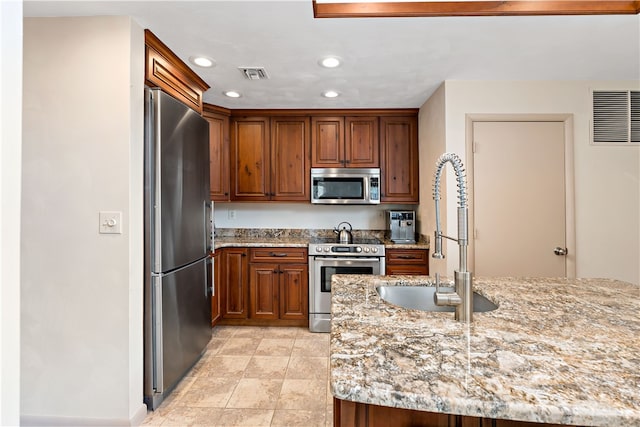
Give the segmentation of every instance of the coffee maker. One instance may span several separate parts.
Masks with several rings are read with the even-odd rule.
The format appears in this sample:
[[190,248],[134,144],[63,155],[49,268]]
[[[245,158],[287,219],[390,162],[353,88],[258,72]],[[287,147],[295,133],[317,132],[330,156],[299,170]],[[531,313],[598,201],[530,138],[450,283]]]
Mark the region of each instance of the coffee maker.
[[397,211],[389,210],[387,217],[387,227],[390,232],[390,239],[395,243],[415,243],[415,211]]

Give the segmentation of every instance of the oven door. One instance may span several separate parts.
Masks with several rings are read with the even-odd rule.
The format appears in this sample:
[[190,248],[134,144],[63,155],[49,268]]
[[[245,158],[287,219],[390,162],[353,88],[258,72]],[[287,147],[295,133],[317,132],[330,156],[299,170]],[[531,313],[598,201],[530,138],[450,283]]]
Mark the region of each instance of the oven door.
[[310,273],[310,302],[309,313],[321,314],[319,313],[329,314],[331,307],[331,279],[334,274],[344,274],[375,275],[384,274],[384,264],[381,258],[348,257],[340,258],[335,258],[313,257],[312,268],[312,273]]

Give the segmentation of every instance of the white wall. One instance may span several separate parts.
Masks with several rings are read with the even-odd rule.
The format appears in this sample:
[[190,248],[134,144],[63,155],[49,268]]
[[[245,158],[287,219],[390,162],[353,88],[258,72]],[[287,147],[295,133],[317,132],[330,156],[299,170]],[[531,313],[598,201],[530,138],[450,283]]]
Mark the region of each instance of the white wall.
[[19,425],[20,397],[20,192],[21,180],[22,62],[22,1],[0,1],[0,196],[0,426]]
[[[143,272],[143,213],[142,194],[144,47],[143,31],[129,17],[90,17],[86,18],[29,18],[24,21],[23,164],[22,235],[22,319],[21,420],[23,424],[52,425],[127,425],[140,422],[146,412],[142,402],[143,364],[142,314]],[[123,234],[99,234],[98,212],[104,210],[123,211]]]
[[[323,205],[312,205],[308,203],[232,203],[216,202],[215,207],[215,228],[279,228],[302,229],[332,229],[343,221],[349,222],[355,230],[386,230],[386,210],[403,209],[416,210],[416,205],[351,205],[345,206]],[[229,210],[235,211],[236,219],[229,219]]]
[[[440,155],[446,151],[446,126],[445,103],[445,87],[443,83],[426,102],[419,111],[419,139],[420,189],[420,205],[417,215],[418,219],[422,225],[422,233],[428,235],[431,240],[431,253],[433,253],[433,234],[435,230],[435,206],[433,198],[433,184],[436,161]],[[447,274],[446,261],[429,258],[430,274],[439,273],[443,275]],[[447,212],[446,197],[441,197],[441,224],[442,230],[447,230]],[[441,182],[441,194],[446,195],[446,173]]]
[[[466,114],[571,114],[574,118],[574,130],[575,197],[576,209],[575,227],[576,235],[576,273],[578,277],[605,277],[640,283],[640,180],[640,146],[595,146],[590,144],[589,125],[591,106],[590,89],[639,89],[640,82],[588,81],[539,81],[533,82],[447,81],[445,85],[446,111],[446,150],[456,152],[465,159]],[[450,224],[455,224],[455,185],[447,188],[448,219]],[[449,257],[448,267],[451,272],[457,264],[455,244],[449,244],[448,253],[454,255]]]

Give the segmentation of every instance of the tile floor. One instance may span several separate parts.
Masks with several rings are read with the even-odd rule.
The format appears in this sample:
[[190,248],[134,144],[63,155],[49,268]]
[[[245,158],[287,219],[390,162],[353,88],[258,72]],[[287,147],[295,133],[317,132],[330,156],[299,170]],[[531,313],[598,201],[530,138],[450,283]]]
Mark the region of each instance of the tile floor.
[[332,426],[332,397],[328,386],[329,368],[329,334],[310,333],[307,328],[285,327],[254,327],[216,326],[213,330],[213,336],[203,357],[178,385],[171,395],[153,412],[148,413],[142,426],[280,426],[321,427]]

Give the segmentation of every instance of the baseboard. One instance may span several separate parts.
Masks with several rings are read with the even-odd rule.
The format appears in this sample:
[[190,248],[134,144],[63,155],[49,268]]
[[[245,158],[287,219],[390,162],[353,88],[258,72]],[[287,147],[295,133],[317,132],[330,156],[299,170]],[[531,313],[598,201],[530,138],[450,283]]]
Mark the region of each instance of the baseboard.
[[107,426],[120,427],[128,427],[141,425],[147,414],[147,410],[146,405],[141,404],[140,408],[135,412],[134,416],[130,419],[98,418],[60,416],[47,416],[21,415],[20,420],[20,426],[27,426],[68,427],[103,427]]

